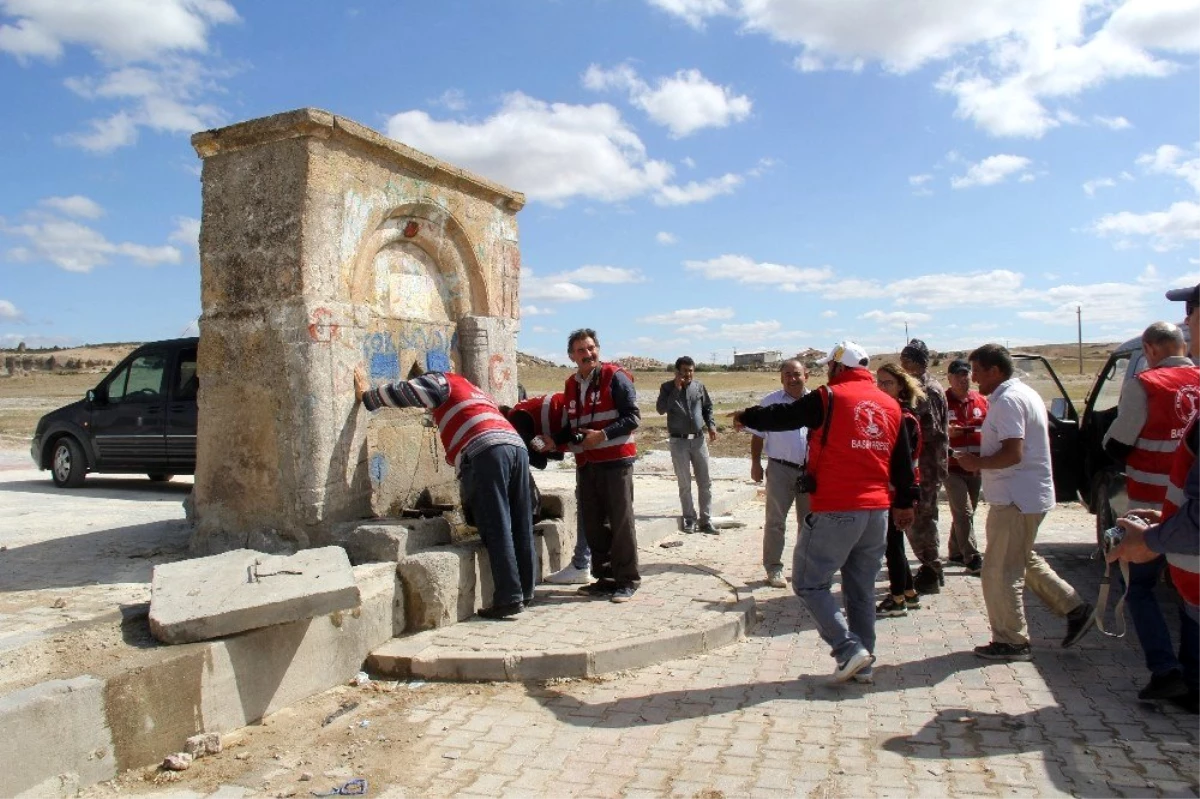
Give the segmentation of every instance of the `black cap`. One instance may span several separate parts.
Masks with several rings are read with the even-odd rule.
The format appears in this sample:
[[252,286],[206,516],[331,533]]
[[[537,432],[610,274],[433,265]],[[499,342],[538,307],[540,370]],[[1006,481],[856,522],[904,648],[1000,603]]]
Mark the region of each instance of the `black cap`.
[[930,353],[925,343],[919,339],[913,338],[902,350],[900,354],[902,358],[908,359],[924,367],[928,365]]
[[1165,295],[1167,300],[1185,302],[1194,307],[1200,304],[1200,283],[1197,286],[1181,288],[1167,291]]
[[970,374],[971,368],[969,361],[962,359],[954,359],[949,365],[947,371],[950,374]]

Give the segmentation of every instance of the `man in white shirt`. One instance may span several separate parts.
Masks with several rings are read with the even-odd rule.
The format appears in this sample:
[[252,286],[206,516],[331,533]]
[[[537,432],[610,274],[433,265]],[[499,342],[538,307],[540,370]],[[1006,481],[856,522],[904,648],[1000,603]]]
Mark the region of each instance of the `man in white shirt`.
[[[796,479],[806,459],[807,447],[807,428],[777,432],[760,432],[748,429],[753,434],[751,440],[751,476],[756,483],[764,480],[762,456],[765,452],[768,461],[766,469],[766,502],[763,544],[763,565],[767,575],[767,585],[782,589],[787,585],[783,572],[782,556],[784,548],[788,513],[794,502],[798,526],[809,511],[809,495],[796,492]],[[805,367],[800,361],[792,359],[782,362],[780,373],[782,388],[764,397],[758,405],[762,407],[795,402],[807,393],[805,385],[806,375]]]
[[983,492],[989,504],[982,578],[983,595],[992,631],[992,642],[975,648],[976,655],[992,660],[1027,661],[1032,659],[1022,600],[1023,581],[1056,615],[1067,617],[1068,626],[1062,647],[1073,646],[1094,624],[1093,608],[1033,550],[1036,533],[1047,512],[1055,505],[1046,408],[1041,395],[1014,376],[1014,365],[1008,350],[997,344],[987,344],[969,354],[973,379],[989,400],[989,410],[981,430],[980,455],[963,453],[957,461],[967,471],[981,471]]

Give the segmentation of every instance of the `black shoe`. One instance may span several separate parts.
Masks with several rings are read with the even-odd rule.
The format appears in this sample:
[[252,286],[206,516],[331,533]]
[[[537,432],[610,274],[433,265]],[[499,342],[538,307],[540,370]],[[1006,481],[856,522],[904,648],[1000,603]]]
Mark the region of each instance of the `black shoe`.
[[948,557],[947,562],[961,566],[965,565],[965,561],[963,556],[961,554],[957,555],[953,555]]
[[476,612],[480,617],[491,620],[497,620],[507,618],[523,612],[524,604],[519,601],[517,602],[485,608],[482,608]]
[[1188,696],[1189,690],[1180,670],[1172,670],[1164,674],[1152,676],[1149,682],[1138,694],[1138,699],[1143,701],[1164,700],[1176,700]]
[[971,560],[964,564],[966,572],[970,575],[975,576],[979,576],[981,572],[983,563],[982,556],[976,555]]
[[698,532],[711,535],[719,535],[718,529],[710,522],[702,522],[697,528]]
[[578,592],[589,596],[604,597],[610,596],[616,592],[618,587],[615,581],[604,579],[579,587]]
[[1025,662],[1033,660],[1029,644],[1017,645],[995,642],[990,642],[989,644],[975,647],[973,652],[978,656],[985,659],[1013,662]]
[[681,528],[683,533],[696,533],[696,523],[693,519],[683,518]]
[[893,596],[889,595],[876,606],[876,617],[881,618],[900,617],[907,616],[908,612],[908,607],[904,600],[897,602]]
[[1182,697],[1170,700],[1174,704],[1191,714],[1196,714],[1200,713],[1200,692],[1194,691],[1190,691]]
[[940,588],[944,583],[944,579],[939,570],[927,565],[922,565],[914,577],[913,586],[918,593],[923,594],[935,594],[940,593]]
[[1067,631],[1062,643],[1062,648],[1069,648],[1078,642],[1092,627],[1095,621],[1094,607],[1090,604],[1085,602],[1067,615]]

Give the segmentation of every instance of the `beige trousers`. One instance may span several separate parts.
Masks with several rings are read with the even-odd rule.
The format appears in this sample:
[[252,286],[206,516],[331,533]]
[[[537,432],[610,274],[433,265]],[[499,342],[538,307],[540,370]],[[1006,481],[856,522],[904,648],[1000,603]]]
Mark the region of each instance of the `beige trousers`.
[[1057,575],[1045,561],[1033,551],[1034,540],[1045,513],[1023,514],[1015,504],[989,507],[986,525],[986,545],[981,576],[983,594],[994,642],[1018,645],[1028,644],[1022,590],[1026,584],[1057,616],[1064,616],[1082,604],[1082,600],[1073,587]]

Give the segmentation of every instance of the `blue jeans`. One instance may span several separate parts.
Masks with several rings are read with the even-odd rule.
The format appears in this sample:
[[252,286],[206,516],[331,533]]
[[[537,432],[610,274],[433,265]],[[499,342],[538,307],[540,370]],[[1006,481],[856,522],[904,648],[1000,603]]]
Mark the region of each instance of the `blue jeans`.
[[[577,511],[576,518],[577,525],[576,534],[576,542],[571,564],[574,567],[586,571],[590,571],[591,557],[591,552],[584,533],[582,527],[579,522],[579,515]],[[576,495],[577,509],[579,495],[578,484],[575,490]]]
[[491,606],[505,605],[533,598],[538,569],[537,551],[534,547],[528,454],[524,448],[509,444],[502,444],[487,448],[473,457],[463,459],[460,470],[463,493],[471,504],[476,524],[489,557],[494,589]]
[[1179,659],[1181,663],[1184,679],[1190,690],[1194,693],[1200,692],[1200,618],[1200,609],[1181,600],[1179,609],[1181,630],[1180,637]]
[[[812,615],[822,639],[831,647],[831,654],[840,663],[862,648],[873,654],[875,643],[874,585],[882,564],[886,548],[887,509],[855,511],[811,513],[805,517],[794,552],[793,563],[793,589]],[[842,592],[845,611],[834,598],[831,589],[834,575],[840,570],[842,577]]]
[[1128,592],[1126,603],[1145,658],[1146,665],[1152,675],[1161,676],[1171,671],[1181,669],[1181,664],[1174,651],[1168,625],[1154,592],[1160,582],[1166,563],[1165,556],[1161,556],[1152,561],[1140,564],[1130,563]]

